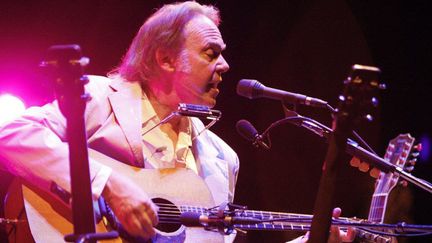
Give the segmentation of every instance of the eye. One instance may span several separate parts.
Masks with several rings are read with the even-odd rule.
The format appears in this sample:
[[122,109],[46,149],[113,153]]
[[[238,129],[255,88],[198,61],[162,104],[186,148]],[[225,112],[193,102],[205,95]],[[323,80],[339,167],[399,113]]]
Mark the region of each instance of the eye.
[[216,59],[220,54],[221,53],[215,50],[210,48],[209,50],[208,48],[205,52],[205,55],[211,60]]

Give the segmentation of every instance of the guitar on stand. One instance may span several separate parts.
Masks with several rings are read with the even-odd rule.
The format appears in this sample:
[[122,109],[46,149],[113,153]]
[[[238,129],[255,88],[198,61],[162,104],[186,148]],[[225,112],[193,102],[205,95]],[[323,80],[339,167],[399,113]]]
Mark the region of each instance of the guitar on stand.
[[343,94],[339,96],[339,104],[338,108],[333,115],[333,132],[329,137],[329,143],[318,191],[314,207],[314,216],[311,227],[310,242],[314,243],[327,242],[329,234],[332,216],[333,200],[335,189],[338,170],[341,164],[345,162],[344,154],[347,147],[347,142],[348,138],[352,133],[355,126],[362,120],[371,120],[370,114],[368,113],[371,108],[377,105],[377,101],[376,94],[380,88],[383,88],[379,82],[378,77],[380,71],[377,67],[358,65],[357,64],[352,66],[351,72],[349,76],[344,82],[344,87]]
[[[66,133],[69,152],[69,161],[71,188],[71,194],[58,187],[54,182],[50,186],[51,192],[58,195],[64,201],[57,204],[71,208],[72,213],[71,217],[73,224],[73,228],[68,232],[62,235],[68,241],[78,242],[82,243],[87,242],[92,243],[99,239],[115,238],[119,236],[114,232],[107,234],[99,234],[95,233],[95,222],[90,179],[88,151],[87,148],[87,138],[85,128],[84,114],[87,100],[91,97],[84,90],[84,85],[89,81],[83,73],[83,67],[88,64],[89,59],[81,55],[81,49],[79,45],[55,45],[50,47],[47,51],[45,59],[40,66],[46,71],[47,77],[54,89],[56,97],[59,107],[67,122]],[[8,198],[9,205],[6,205],[6,212],[10,211],[18,218],[23,218],[27,212],[12,204],[18,204],[20,196],[15,197],[10,194],[12,198]],[[22,232],[19,227],[11,237],[16,237],[11,241],[26,242],[32,239],[23,237],[28,232],[28,228],[22,226],[23,230]],[[38,234],[43,235],[45,231],[39,231]],[[22,182],[27,183],[30,187],[32,182]],[[40,194],[45,194],[40,189]],[[13,210],[7,210],[12,206]]]
[[[416,158],[421,150],[421,144],[414,145],[415,139],[409,134],[401,134],[390,141],[384,156],[385,160],[407,171],[411,172],[414,168]],[[388,198],[392,189],[399,184],[406,186],[404,181],[399,182],[400,175],[390,172],[381,172],[376,182],[375,189],[372,197],[370,209],[369,211],[368,222],[380,223],[384,223],[385,214],[387,206]],[[397,242],[396,238],[379,234],[379,232],[374,236],[373,234],[365,235],[359,232],[358,238],[362,239],[365,242],[371,242],[390,243]]]

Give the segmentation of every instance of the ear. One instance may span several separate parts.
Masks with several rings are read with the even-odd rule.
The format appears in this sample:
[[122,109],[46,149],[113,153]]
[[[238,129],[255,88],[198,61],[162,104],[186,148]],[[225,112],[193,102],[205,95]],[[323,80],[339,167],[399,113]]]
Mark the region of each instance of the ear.
[[155,55],[156,61],[159,67],[160,68],[165,71],[170,72],[176,71],[175,70],[175,59],[170,52],[164,49],[160,48],[159,47],[156,51]]

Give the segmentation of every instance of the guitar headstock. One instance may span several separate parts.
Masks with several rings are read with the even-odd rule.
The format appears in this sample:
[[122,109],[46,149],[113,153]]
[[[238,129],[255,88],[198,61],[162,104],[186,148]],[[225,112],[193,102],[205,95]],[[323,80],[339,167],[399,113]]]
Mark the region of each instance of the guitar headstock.
[[84,74],[84,66],[88,65],[90,59],[82,56],[80,45],[55,45],[48,48],[44,61],[41,62],[40,66],[44,68],[50,81],[54,88],[56,97],[62,112],[65,116],[71,115],[69,113],[80,112],[79,115],[85,107],[85,103],[89,97],[84,92],[84,86],[88,81],[87,77]]
[[[421,150],[421,144],[414,145],[416,139],[411,136],[412,135],[408,134],[400,134],[395,138],[390,141],[383,159],[401,168],[406,171],[411,172],[414,168],[418,156]],[[399,177],[398,175],[391,173],[384,174],[386,173],[381,172],[377,185],[383,188],[378,188],[382,191],[388,192],[394,188],[398,181]],[[406,185],[406,182],[402,182],[402,184]],[[380,180],[385,181],[380,183]]]
[[339,97],[339,104],[336,115],[336,124],[339,129],[350,129],[352,125],[353,125],[364,119],[371,121],[373,118],[370,112],[371,108],[377,107],[378,103],[377,94],[380,89],[385,89],[385,85],[379,83],[378,76],[381,70],[376,67],[355,64],[352,67],[350,75],[344,82],[343,92]]

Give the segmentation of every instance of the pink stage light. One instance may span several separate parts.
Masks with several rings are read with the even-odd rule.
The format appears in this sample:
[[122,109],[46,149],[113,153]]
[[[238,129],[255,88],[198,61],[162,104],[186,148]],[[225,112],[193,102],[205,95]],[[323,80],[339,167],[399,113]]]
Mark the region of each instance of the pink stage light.
[[24,102],[19,98],[10,94],[0,94],[0,125],[17,117],[23,113],[26,108]]

